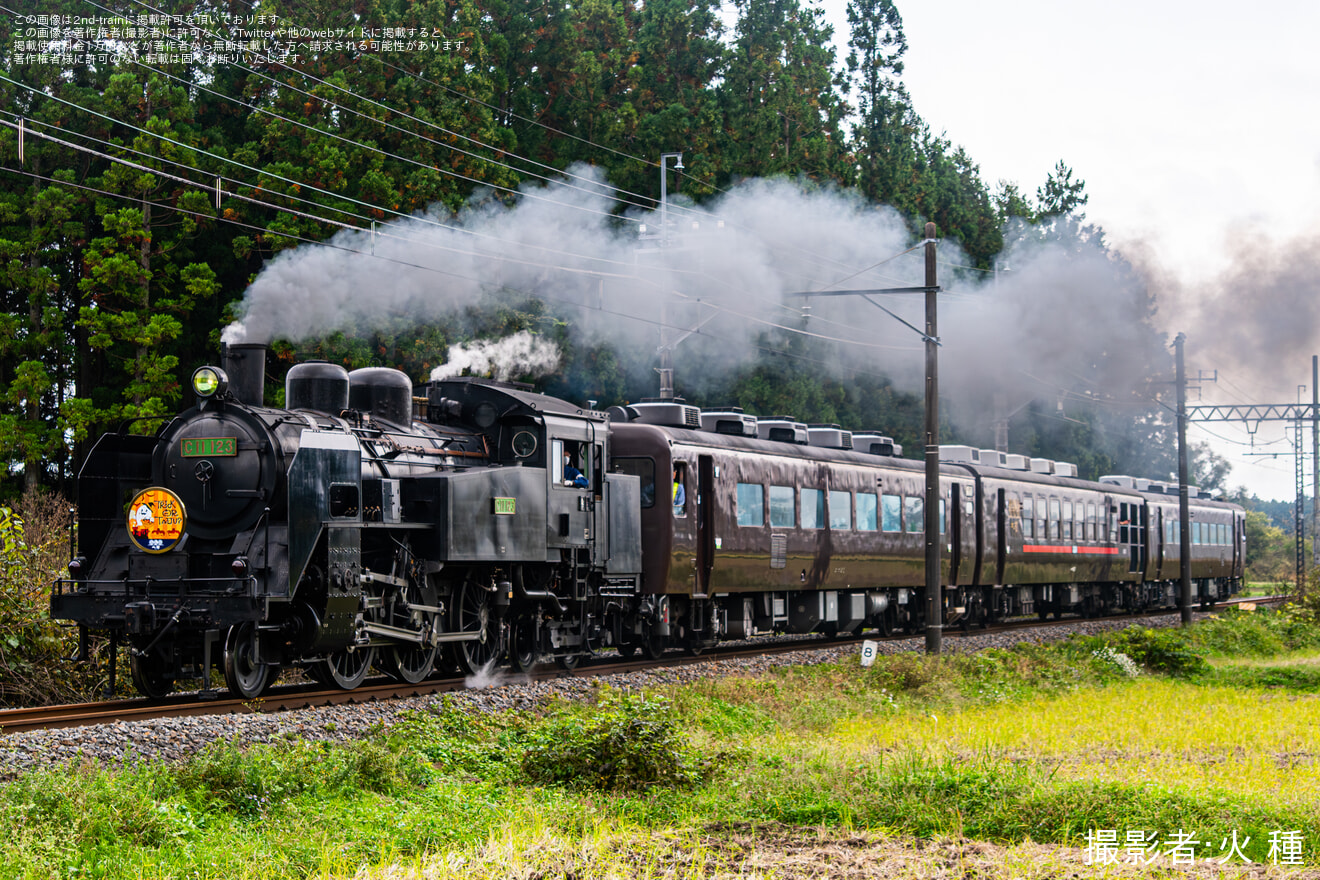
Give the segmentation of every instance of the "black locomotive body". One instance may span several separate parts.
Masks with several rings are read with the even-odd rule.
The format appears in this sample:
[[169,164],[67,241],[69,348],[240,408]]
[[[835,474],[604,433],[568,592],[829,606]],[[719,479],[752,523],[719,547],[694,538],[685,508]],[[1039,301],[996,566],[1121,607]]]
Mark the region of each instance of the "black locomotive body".
[[[412,382],[398,371],[374,368],[350,373],[331,363],[299,364],[287,376],[285,409],[261,406],[262,357],[231,350],[222,369],[202,368],[193,378],[207,393],[153,437],[110,433],[99,440],[80,474],[80,555],[52,592],[52,616],[111,634],[113,644],[127,644],[134,683],[147,696],[163,696],[180,678],[204,676],[222,658],[228,688],[248,698],[262,692],[282,666],[299,666],[325,683],[355,688],[374,665],[408,682],[426,677],[441,661],[475,671],[502,657],[509,632],[525,664],[556,655],[571,663],[631,606],[640,581],[637,479],[606,472],[610,436],[604,415],[517,388],[464,381],[431,383],[424,403],[414,400]],[[183,511],[175,533],[151,531],[169,509]],[[565,458],[589,476],[586,489],[564,480]],[[415,403],[429,418],[413,420]]]
[[[476,671],[503,660],[522,670],[551,659],[568,668],[604,648],[656,657],[670,646],[699,651],[723,641],[772,632],[836,634],[924,627],[924,468],[886,438],[729,412],[705,414],[676,402],[646,403],[602,413],[506,384],[466,379],[431,382],[419,398],[404,373],[377,368],[352,372],[326,363],[297,364],[288,374],[284,409],[262,406],[264,350],[231,347],[222,369],[203,367],[194,376],[199,401],[152,437],[110,433],[99,440],[80,475],[80,555],[53,591],[52,614],[127,646],[134,684],[149,697],[166,694],[180,679],[207,676],[213,660],[222,660],[229,689],[248,698],[261,693],[283,667],[300,667],[326,684],[354,688],[373,668],[415,682],[444,666]],[[1089,483],[1052,463],[949,446],[941,470],[943,622],[970,625],[1010,615],[1093,614],[1174,604],[1178,574],[1177,500],[1162,487],[1122,476]],[[1202,604],[1228,597],[1240,582],[1245,547],[1242,509],[1199,497],[1193,503],[1192,572]]]

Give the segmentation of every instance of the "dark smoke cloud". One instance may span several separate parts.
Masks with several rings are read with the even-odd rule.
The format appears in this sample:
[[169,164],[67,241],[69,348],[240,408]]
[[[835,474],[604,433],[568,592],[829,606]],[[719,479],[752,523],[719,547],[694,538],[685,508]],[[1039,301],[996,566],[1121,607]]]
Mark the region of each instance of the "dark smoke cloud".
[[[1271,241],[1263,231],[1246,230],[1234,238],[1229,267],[1215,280],[1195,286],[1182,286],[1166,277],[1160,278],[1162,307],[1158,319],[1171,330],[1186,332],[1189,369],[1221,370],[1232,383],[1252,396],[1251,403],[1287,403],[1295,400],[1297,384],[1310,384],[1312,355],[1320,353],[1320,233],[1312,232],[1284,242]],[[1212,386],[1207,389],[1208,399],[1228,397]]]

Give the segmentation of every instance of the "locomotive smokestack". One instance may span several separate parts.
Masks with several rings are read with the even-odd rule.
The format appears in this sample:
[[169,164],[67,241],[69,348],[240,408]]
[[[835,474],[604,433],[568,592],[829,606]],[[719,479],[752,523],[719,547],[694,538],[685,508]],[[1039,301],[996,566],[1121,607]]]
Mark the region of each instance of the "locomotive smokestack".
[[267,345],[259,343],[222,344],[221,366],[228,377],[230,394],[239,402],[255,406],[263,406],[265,363]]

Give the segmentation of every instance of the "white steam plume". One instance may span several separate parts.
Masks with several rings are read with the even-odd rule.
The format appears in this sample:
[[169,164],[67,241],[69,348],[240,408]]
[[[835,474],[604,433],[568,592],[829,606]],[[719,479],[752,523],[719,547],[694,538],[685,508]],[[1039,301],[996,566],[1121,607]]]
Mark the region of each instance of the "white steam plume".
[[467,374],[487,377],[505,381],[521,375],[539,377],[552,373],[559,365],[561,357],[559,349],[554,343],[536,336],[525,330],[503,339],[478,341],[465,345],[461,344],[449,346],[447,362],[433,369],[430,375],[431,382]]
[[[678,390],[692,390],[748,362],[761,344],[783,348],[786,328],[815,335],[840,375],[884,374],[904,390],[921,394],[923,363],[921,336],[857,295],[808,299],[790,294],[805,291],[907,287],[923,283],[922,248],[911,251],[912,235],[899,214],[830,187],[807,189],[794,181],[747,181],[699,211],[672,199],[668,235],[660,239],[657,214],[633,212],[625,223],[610,213],[616,203],[595,168],[578,167],[573,173],[598,181],[587,190],[552,184],[514,206],[478,199],[457,216],[435,215],[449,229],[415,219],[388,224],[377,233],[341,232],[325,246],[302,246],[275,257],[247,291],[240,322],[225,331],[233,341],[300,340],[351,328],[358,332],[397,326],[401,320],[451,322],[486,297],[498,302],[538,296],[567,325],[575,346],[607,342],[639,372],[655,367],[657,346],[672,345]],[[1009,409],[1090,381],[1099,396],[1124,395],[1165,352],[1158,335],[1133,331],[1151,308],[1148,278],[1097,246],[1050,244],[1022,234],[1000,259],[1013,268],[992,281],[986,273],[969,271],[952,238],[939,242],[941,393],[955,411],[984,433],[993,397],[1000,394]],[[923,324],[922,296],[871,297],[916,326]],[[486,371],[457,351],[443,369]]]

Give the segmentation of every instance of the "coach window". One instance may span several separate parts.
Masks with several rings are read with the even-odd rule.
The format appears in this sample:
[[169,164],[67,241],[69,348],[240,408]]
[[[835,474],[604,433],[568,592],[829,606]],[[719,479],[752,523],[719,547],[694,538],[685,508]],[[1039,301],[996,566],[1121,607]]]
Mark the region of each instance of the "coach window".
[[924,522],[924,499],[918,496],[905,496],[903,513],[905,529],[910,533],[924,532],[925,527]]
[[1036,519],[1035,538],[1043,540],[1047,538],[1047,528],[1046,521],[1047,507],[1046,500],[1039,496],[1036,500]]
[[1066,500],[1062,502],[1062,531],[1061,536],[1064,541],[1071,541],[1073,536],[1073,502]]
[[1022,496],[1021,503],[1021,518],[1024,537],[1029,538],[1034,537],[1034,511],[1033,496]]
[[857,493],[856,498],[856,526],[859,531],[877,531],[877,495],[868,493]]
[[759,484],[740,483],[736,486],[737,522],[739,526],[762,526],[764,522],[764,487]]
[[617,457],[612,460],[614,473],[633,475],[639,477],[641,492],[641,507],[646,508],[653,507],[655,500],[655,464],[653,459],[637,457]]
[[816,529],[823,528],[825,520],[825,499],[824,492],[820,490],[803,488],[801,492],[801,527],[805,529]]
[[829,495],[829,526],[831,530],[841,530],[846,531],[852,529],[852,504],[851,494],[846,491],[830,490]]
[[1086,512],[1086,540],[1093,542],[1097,540],[1097,533],[1096,529],[1097,513],[1096,505],[1088,502]]
[[881,501],[882,505],[882,528],[884,532],[900,532],[902,528],[902,499],[895,495],[882,495]]
[[1048,538],[1052,540],[1057,540],[1060,535],[1060,503],[1058,499],[1050,498],[1049,503],[1048,525],[1049,531]]
[[796,523],[794,508],[794,492],[792,487],[776,486],[769,486],[770,526],[778,528],[792,528]]
[[942,498],[939,502],[939,530],[941,535],[946,534],[946,525],[947,521],[946,508],[946,501]]

